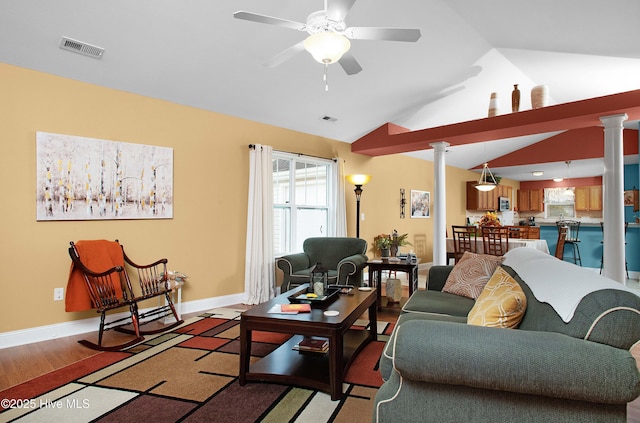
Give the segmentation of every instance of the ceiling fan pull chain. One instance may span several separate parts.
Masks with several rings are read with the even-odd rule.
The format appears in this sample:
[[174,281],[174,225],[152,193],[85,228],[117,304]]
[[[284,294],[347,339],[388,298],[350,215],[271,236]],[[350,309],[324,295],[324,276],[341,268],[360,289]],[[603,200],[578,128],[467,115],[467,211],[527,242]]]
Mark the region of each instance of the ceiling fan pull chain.
[[323,79],[325,83],[325,92],[329,91],[328,90],[328,65],[329,64],[325,63],[324,68],[324,72]]

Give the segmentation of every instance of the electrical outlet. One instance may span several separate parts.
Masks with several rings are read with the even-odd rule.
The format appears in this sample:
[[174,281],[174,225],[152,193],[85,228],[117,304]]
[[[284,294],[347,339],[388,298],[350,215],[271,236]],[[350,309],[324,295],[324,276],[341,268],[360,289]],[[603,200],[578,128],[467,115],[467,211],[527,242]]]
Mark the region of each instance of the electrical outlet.
[[54,301],[62,301],[64,297],[64,288],[54,288]]

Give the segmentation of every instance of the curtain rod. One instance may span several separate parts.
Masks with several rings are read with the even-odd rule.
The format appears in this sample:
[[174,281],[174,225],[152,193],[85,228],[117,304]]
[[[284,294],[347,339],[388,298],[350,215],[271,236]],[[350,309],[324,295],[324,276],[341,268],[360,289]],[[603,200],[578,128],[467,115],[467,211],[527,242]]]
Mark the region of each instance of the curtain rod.
[[[329,158],[318,156],[311,155],[300,153],[294,153],[276,150],[278,152],[292,154],[294,154],[298,156],[303,156],[315,158],[326,160],[330,160],[337,163],[337,159],[333,158]],[[255,149],[257,145],[253,144],[249,144],[248,147],[250,149]]]

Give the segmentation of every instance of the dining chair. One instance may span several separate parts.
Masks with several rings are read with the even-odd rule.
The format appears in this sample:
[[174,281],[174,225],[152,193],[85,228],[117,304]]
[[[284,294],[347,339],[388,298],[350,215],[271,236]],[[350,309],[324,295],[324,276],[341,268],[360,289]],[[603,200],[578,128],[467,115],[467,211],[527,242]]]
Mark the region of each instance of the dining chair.
[[509,230],[505,227],[483,226],[482,231],[483,244],[484,254],[502,256],[508,251]]
[[563,260],[564,252],[565,241],[566,239],[567,229],[566,227],[562,227],[558,229],[558,237],[555,252],[555,257],[561,260]]
[[572,256],[574,264],[582,265],[580,253],[578,244],[580,243],[579,237],[580,221],[566,220],[562,220],[556,222],[557,227],[559,232],[561,227],[567,227],[567,232],[565,242],[565,244],[569,244],[572,248]]
[[460,226],[452,225],[452,232],[454,248],[454,259],[456,264],[466,251],[475,253],[476,251],[475,245],[476,227],[472,226]]

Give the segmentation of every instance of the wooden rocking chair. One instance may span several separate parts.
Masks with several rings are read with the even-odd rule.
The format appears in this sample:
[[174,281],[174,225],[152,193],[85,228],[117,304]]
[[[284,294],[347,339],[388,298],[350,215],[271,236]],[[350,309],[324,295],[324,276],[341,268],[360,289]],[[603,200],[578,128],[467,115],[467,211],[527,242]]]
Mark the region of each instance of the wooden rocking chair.
[[[168,282],[168,276],[166,267],[167,259],[162,259],[147,265],[137,265],[125,253],[118,241],[80,241],[76,244],[70,243],[69,253],[72,261],[71,271],[67,291],[66,311],[76,311],[93,308],[101,315],[97,344],[86,340],[80,340],[79,343],[90,348],[103,351],[118,351],[138,343],[145,339],[142,335],[162,332],[173,328],[183,323],[177,314],[170,295],[171,291]],[[112,346],[102,346],[103,332],[112,329],[121,332],[133,334],[135,338],[127,342]],[[172,315],[177,322],[156,329],[143,331],[140,326]],[[140,314],[138,303],[157,296],[165,303]],[[128,308],[128,315],[106,322],[106,313],[112,310]],[[134,291],[128,269],[133,269],[140,287],[139,294]],[[84,288],[79,286],[78,279],[84,279]]]

